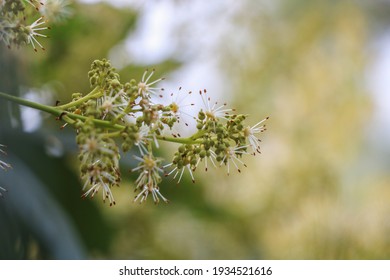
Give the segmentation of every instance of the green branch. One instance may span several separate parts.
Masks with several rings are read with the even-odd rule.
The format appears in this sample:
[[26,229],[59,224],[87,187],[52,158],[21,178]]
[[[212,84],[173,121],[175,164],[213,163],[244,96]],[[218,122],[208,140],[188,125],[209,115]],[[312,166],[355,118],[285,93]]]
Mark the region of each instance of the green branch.
[[76,100],[60,106],[57,106],[57,108],[64,110],[74,107],[76,107],[79,105],[80,105],[86,101],[90,100],[89,99],[98,97],[102,95],[102,94],[99,87],[95,87],[91,92],[77,100]]
[[0,97],[16,103],[25,106],[46,112],[58,117],[63,113],[63,110],[60,110],[52,106],[49,106],[41,104],[31,101],[15,96],[6,94],[7,93],[0,92]]
[[169,142],[185,144],[200,144],[203,142],[199,139],[195,140],[191,137],[185,138],[178,138],[174,137],[166,136],[157,135],[156,138],[159,140],[161,140]]
[[[85,121],[89,118],[78,114],[71,113],[64,110],[64,108],[68,108],[74,106],[75,106],[75,101],[58,107],[45,105],[28,100],[15,96],[0,92],[0,97],[15,103],[41,111],[49,113],[55,116],[72,125],[74,124],[77,119]],[[187,138],[178,138],[174,137],[157,135],[156,138],[159,140],[176,143],[187,144],[198,144],[202,142],[199,138],[202,134],[198,132],[192,136]],[[118,131],[124,130],[125,126],[118,124],[114,124],[109,121],[100,120],[96,119],[92,119],[92,120],[96,126]],[[117,137],[121,134],[114,132],[106,134],[109,136]],[[90,93],[86,96],[92,97],[92,95],[96,94],[95,89]],[[68,105],[72,103],[72,106]]]

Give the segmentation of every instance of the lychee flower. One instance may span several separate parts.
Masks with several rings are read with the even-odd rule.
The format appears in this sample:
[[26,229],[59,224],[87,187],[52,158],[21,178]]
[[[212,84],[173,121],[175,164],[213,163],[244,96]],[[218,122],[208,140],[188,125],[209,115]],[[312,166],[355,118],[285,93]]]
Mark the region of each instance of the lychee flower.
[[99,100],[100,106],[100,110],[102,110],[103,114],[102,119],[106,118],[108,114],[115,118],[119,115],[122,114],[128,103],[123,97],[125,93],[121,90],[119,92],[114,95],[112,95],[112,93],[108,94],[104,93],[103,97]]
[[72,11],[70,7],[70,1],[66,0],[45,0],[41,5],[39,9],[40,13],[48,20],[51,22],[60,22],[68,18],[72,15]]
[[150,82],[149,81],[153,75],[155,71],[154,68],[150,73],[148,76],[148,70],[145,71],[142,77],[141,82],[139,82],[138,87],[138,94],[143,97],[146,98],[150,98],[151,95],[158,95],[158,91],[162,91],[164,89],[155,87],[154,85],[163,80],[163,78],[158,79],[154,81]]
[[189,107],[191,107],[195,105],[195,103],[190,102],[186,102],[186,100],[190,95],[191,97],[191,91],[184,95],[181,91],[181,86],[178,93],[174,95],[173,93],[170,94],[171,98],[171,101],[169,105],[168,105],[170,109],[169,113],[176,118],[178,123],[182,122],[183,123],[188,127],[188,123],[187,118],[195,119],[194,117],[190,115],[188,111]]
[[116,204],[112,193],[111,188],[119,185],[120,180],[119,163],[119,152],[115,141],[110,138],[105,138],[102,134],[92,133],[88,131],[95,128],[88,123],[87,121],[77,137],[80,153],[79,158],[81,162],[80,168],[82,181],[84,181],[84,185],[81,191],[85,191],[82,197],[85,198],[89,196],[93,198],[98,191],[102,188],[103,201],[108,199],[111,206]]
[[141,189],[140,193],[134,198],[134,202],[138,201],[141,203],[145,201],[150,193],[151,193],[154,202],[157,203],[162,199],[166,203],[170,202],[160,193],[158,185],[161,181],[160,173],[164,171],[160,167],[162,160],[154,158],[152,154],[147,154],[142,157],[134,156],[139,162],[137,167],[131,170],[133,172],[137,171],[141,173],[140,174],[136,181],[136,190]]
[[[179,184],[185,171],[186,170],[187,170],[191,177],[193,183],[195,183],[194,174],[193,176],[193,171],[191,168],[191,164],[187,164],[187,165],[180,167],[180,168],[177,166],[168,173],[164,175],[167,177],[174,173],[173,179],[177,179],[175,178],[178,177],[178,181],[177,183]],[[171,163],[164,166],[164,169],[173,165],[173,163]]]
[[216,155],[214,151],[210,149],[211,150],[203,151],[199,154],[199,158],[196,164],[196,169],[199,164],[199,163],[204,161],[205,169],[206,173],[208,170],[208,160],[210,160],[213,166],[216,167],[217,167],[215,163],[216,159]]
[[[111,207],[116,204],[116,203],[111,190],[112,187],[118,185],[119,181],[118,177],[107,171],[107,167],[102,166],[99,160],[98,160],[88,168],[88,170],[84,177],[85,177],[85,182],[82,191],[84,191],[89,185],[89,189],[82,195],[82,198],[85,198],[89,196],[92,198],[96,195],[101,188],[102,190],[102,194],[103,202],[105,202],[105,199],[108,199]],[[118,171],[115,172],[118,173]]]
[[257,153],[255,152],[260,153],[260,147],[259,143],[262,141],[254,135],[262,132],[266,130],[265,125],[266,124],[261,124],[270,118],[268,117],[265,118],[253,126],[244,128],[243,133],[244,131],[244,135],[248,140],[250,145],[253,151],[253,155],[254,155]]
[[110,157],[113,161],[115,167],[119,164],[119,154],[116,146],[114,142],[110,141],[105,141],[100,135],[96,136],[92,135],[85,138],[79,147],[80,149],[81,160],[81,164],[93,163],[98,158],[104,155]]
[[142,125],[139,129],[139,130],[135,135],[134,145],[138,147],[141,155],[143,156],[148,153],[147,147],[148,143],[151,139],[147,136],[149,136],[150,129],[148,126]]
[[202,91],[199,92],[204,106],[204,110],[203,111],[206,117],[206,120],[210,120],[215,121],[220,118],[223,119],[228,120],[227,116],[228,116],[230,111],[231,113],[235,109],[225,108],[228,105],[225,103],[221,105],[220,105],[216,102],[212,103],[210,97],[205,96],[207,93],[205,89],[202,93]]
[[156,205],[160,200],[160,197],[165,203],[169,203],[169,200],[167,199],[160,193],[159,188],[158,186],[150,185],[144,185],[140,193],[135,197],[134,202],[138,201],[141,203],[145,201],[150,193],[151,193],[153,201],[154,201]]
[[38,40],[37,37],[47,37],[47,36],[40,33],[39,32],[43,30],[49,29],[49,27],[42,27],[43,24],[45,24],[45,21],[43,21],[43,17],[40,17],[34,22],[30,25],[26,27],[27,29],[27,44],[31,43],[35,51],[37,52],[37,50],[35,46],[35,42],[42,50],[46,50]]
[[241,169],[238,166],[238,164],[242,164],[245,168],[246,167],[248,166],[240,159],[243,154],[249,154],[246,150],[247,146],[237,146],[233,147],[227,147],[224,152],[223,157],[220,163],[220,167],[224,163],[227,167],[227,175],[231,174],[230,173],[230,162],[234,165],[239,173],[241,173]]

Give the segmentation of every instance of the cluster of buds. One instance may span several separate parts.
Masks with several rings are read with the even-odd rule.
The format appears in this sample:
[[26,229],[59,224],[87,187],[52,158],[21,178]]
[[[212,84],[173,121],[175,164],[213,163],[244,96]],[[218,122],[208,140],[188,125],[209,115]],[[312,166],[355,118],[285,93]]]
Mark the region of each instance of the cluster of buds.
[[[260,153],[260,141],[257,135],[265,130],[264,119],[252,127],[245,125],[246,115],[236,114],[235,110],[227,109],[225,104],[212,103],[205,90],[199,92],[204,104],[196,117],[192,117],[197,130],[192,136],[183,138],[175,130],[185,111],[177,102],[178,98],[166,105],[155,101],[164,96],[165,90],[156,86],[163,79],[151,80],[154,72],[146,70],[140,81],[132,80],[125,83],[120,82],[120,76],[107,60],[94,60],[88,75],[92,91],[84,95],[80,93],[73,94],[71,102],[56,107],[63,110],[60,119],[74,126],[77,133],[76,141],[79,147],[80,169],[84,192],[81,197],[93,196],[102,189],[103,200],[109,199],[110,205],[115,204],[112,188],[119,185],[121,178],[119,164],[121,147],[123,155],[135,147],[134,157],[138,164],[130,171],[138,174],[135,184],[136,195],[133,201],[144,202],[150,196],[156,204],[160,201],[169,202],[160,192],[159,184],[164,176],[172,175],[179,183],[186,169],[195,183],[194,174],[199,164],[203,163],[206,171],[211,167],[227,166],[228,175],[232,164],[241,173],[240,165],[246,166],[242,159],[242,155]],[[164,159],[155,156],[155,150],[159,148],[159,141],[168,141],[181,144],[170,162],[163,164]],[[196,106],[193,102],[189,106]]]
[[[70,16],[72,11],[68,7],[70,3],[66,0],[47,0],[43,1],[31,0],[0,0],[0,40],[10,48],[13,46],[19,46],[27,44],[31,44],[35,51],[39,48],[45,50],[39,39],[43,37],[48,37],[44,33],[45,30],[50,29],[46,24],[48,20],[53,21],[59,21]],[[28,19],[31,17],[35,19],[32,23],[27,23]]]
[[[40,2],[36,1],[8,0],[0,0],[0,41],[3,41],[9,48],[13,45],[19,46],[25,44],[31,44],[36,52],[38,47],[44,50],[43,45],[38,40],[39,37],[48,37],[40,32],[49,28],[44,26],[45,22],[44,18],[39,12]],[[38,13],[38,18],[33,23],[29,24],[26,23],[26,13]]]
[[[0,160],[0,169],[5,170],[5,171],[10,168],[11,168],[11,165],[7,163],[2,160]],[[3,149],[4,147],[5,146],[0,144],[0,155],[6,155],[6,153]],[[3,192],[4,192],[8,191],[4,188],[0,186],[0,197],[3,197]]]

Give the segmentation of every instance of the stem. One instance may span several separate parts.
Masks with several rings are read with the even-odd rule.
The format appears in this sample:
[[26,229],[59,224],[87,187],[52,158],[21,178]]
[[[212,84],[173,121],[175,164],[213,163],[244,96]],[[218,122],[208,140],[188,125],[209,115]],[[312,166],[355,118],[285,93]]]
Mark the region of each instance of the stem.
[[[18,97],[10,95],[0,92],[0,97],[16,103],[25,106],[32,108],[49,113],[57,117],[61,117],[66,116],[72,120],[78,119],[84,121],[88,119],[87,117],[80,115],[72,113],[67,112],[57,107],[45,105],[31,101]],[[110,128],[116,130],[123,130],[125,127],[121,125],[115,124],[110,123],[112,122],[101,120],[93,119],[93,121],[97,126],[101,127]],[[66,118],[63,120],[71,124],[73,123]]]
[[[56,107],[52,106],[45,105],[14,96],[1,92],[0,93],[0,97],[18,104],[39,110],[45,112],[49,113],[55,116],[60,118],[70,124],[74,124],[75,120],[78,119],[84,121],[88,119],[87,117],[80,115],[64,111],[64,108],[75,106],[73,102],[72,106],[69,106],[72,102],[65,105]],[[197,144],[201,143],[201,139],[198,139],[204,134],[201,130],[192,136],[187,138],[178,138],[167,136],[156,135],[156,138],[159,140],[170,142],[185,144]],[[120,136],[120,132],[119,134],[118,131],[125,129],[125,126],[117,124],[114,124],[108,121],[93,119],[94,124],[100,127],[116,130],[117,132],[108,133],[107,135],[115,137]],[[96,88],[92,92],[87,95],[91,99],[91,95],[96,93]]]
[[195,134],[190,137],[190,139],[195,140],[201,138],[206,132],[202,130],[198,130]]
[[57,107],[58,108],[64,110],[68,109],[69,108],[77,106],[92,98],[97,97],[100,95],[101,95],[100,89],[99,87],[95,87],[92,91],[83,97],[79,99]]
[[58,117],[63,113],[63,110],[60,110],[52,106],[49,106],[41,104],[31,101],[18,97],[6,94],[2,92],[0,92],[0,97],[16,103],[21,105],[36,109],[42,111],[46,112]]
[[196,140],[191,137],[185,138],[178,138],[166,136],[156,135],[156,137],[158,140],[162,140],[164,141],[177,143],[186,144],[198,144],[202,143],[201,140],[198,139]]

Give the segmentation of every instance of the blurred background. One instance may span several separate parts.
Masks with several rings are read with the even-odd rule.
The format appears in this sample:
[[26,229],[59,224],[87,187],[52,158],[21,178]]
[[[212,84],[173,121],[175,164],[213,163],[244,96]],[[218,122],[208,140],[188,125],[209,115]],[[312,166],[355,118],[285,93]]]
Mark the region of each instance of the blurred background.
[[[0,173],[0,186],[8,188],[4,199],[0,199],[0,258],[5,259],[384,259],[390,258],[390,124],[390,0],[364,1],[295,0],[193,1],[176,0],[146,1],[85,1],[68,2],[66,13],[59,21],[51,20],[50,38],[40,40],[47,50],[35,53],[30,46],[12,50],[0,45],[0,91],[17,95],[48,104],[54,104],[56,100],[69,101],[72,92],[89,92],[88,71],[92,60],[108,57],[120,72],[122,81],[141,77],[145,68],[156,68],[156,76],[166,77],[162,85],[168,93],[182,90],[195,92],[205,88],[215,101],[226,102],[240,112],[249,114],[248,122],[253,125],[268,115],[267,130],[262,136],[262,154],[245,158],[248,167],[240,174],[234,172],[227,177],[225,168],[196,173],[196,185],[186,176],[179,186],[168,177],[161,186],[162,191],[173,203],[154,206],[151,200],[142,205],[132,203],[134,179],[128,171],[135,166],[128,154],[122,161],[124,179],[120,188],[113,191],[118,204],[111,208],[99,199],[80,200],[81,183],[79,179],[75,133],[70,127],[60,130],[61,124],[50,116],[0,100],[0,143],[6,145],[8,156],[0,158],[12,164],[14,169]],[[163,145],[160,155],[170,159],[176,145]]]

